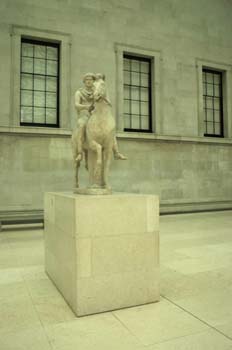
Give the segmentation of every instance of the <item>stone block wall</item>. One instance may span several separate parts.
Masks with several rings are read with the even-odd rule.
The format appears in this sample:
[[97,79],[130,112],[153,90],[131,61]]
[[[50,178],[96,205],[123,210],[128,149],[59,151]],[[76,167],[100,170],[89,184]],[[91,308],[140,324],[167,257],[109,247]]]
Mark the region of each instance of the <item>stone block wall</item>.
[[[231,168],[232,132],[231,87],[227,86],[228,92],[227,100],[228,104],[225,127],[226,138],[219,140],[212,137],[210,141],[199,134],[199,104],[198,61],[200,60],[227,67],[228,83],[232,80],[231,2],[218,0],[195,1],[147,0],[120,0],[116,1],[100,0],[40,0],[2,0],[0,4],[1,19],[0,24],[0,71],[1,75],[0,86],[0,151],[1,171],[0,210],[26,209],[41,209],[43,205],[43,191],[62,191],[73,187],[73,171],[71,158],[70,139],[71,130],[75,124],[76,117],[73,105],[73,97],[76,89],[80,87],[83,73],[90,71],[105,73],[116,118],[117,104],[117,63],[114,45],[119,44],[131,47],[159,52],[160,58],[160,83],[153,89],[159,89],[160,99],[159,115],[153,117],[159,121],[159,126],[150,137],[136,134],[132,136],[122,132],[118,133],[120,147],[129,157],[128,162],[113,162],[111,180],[114,190],[121,191],[160,194],[162,204],[214,202],[217,208],[217,203],[232,200]],[[69,98],[65,101],[71,105],[69,113],[66,105],[62,117],[66,130],[41,132],[19,126],[19,116],[13,116],[14,86],[12,78],[16,73],[14,63],[14,27],[29,31],[41,30],[45,33],[70,36],[69,57],[66,67],[71,73],[67,82],[67,93]],[[84,169],[80,175],[84,184]]]

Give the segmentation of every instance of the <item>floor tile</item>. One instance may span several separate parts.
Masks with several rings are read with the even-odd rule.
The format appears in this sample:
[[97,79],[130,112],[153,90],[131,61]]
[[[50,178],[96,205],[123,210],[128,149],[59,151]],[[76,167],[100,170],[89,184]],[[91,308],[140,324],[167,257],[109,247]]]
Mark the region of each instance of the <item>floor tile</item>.
[[56,287],[51,280],[47,278],[42,278],[44,279],[27,279],[25,282],[25,283],[32,298],[33,299],[35,299],[41,297],[60,297],[61,295],[57,288]]
[[0,302],[0,334],[6,333],[10,333],[26,329],[32,327],[40,326],[40,322],[37,314],[30,298],[30,296],[18,296],[16,295],[10,299],[1,299]]
[[214,330],[210,330],[205,332],[182,337],[153,346],[147,348],[147,350],[208,350],[206,349],[213,350],[232,350],[232,341],[229,339],[218,333]]
[[133,334],[137,336],[144,345],[148,345],[160,342],[198,332],[208,329],[206,325],[174,305],[163,299],[158,303],[156,303],[124,310],[114,311],[113,313]]
[[232,319],[232,302],[231,304],[232,296],[232,288],[227,288],[226,290],[222,289],[215,292],[214,290],[199,294],[192,297],[185,298],[181,299],[175,299],[175,303],[189,312],[193,314],[200,319],[208,323],[213,326],[220,324],[226,323],[227,321]]
[[104,314],[101,314],[79,318],[74,321],[59,324],[45,328],[52,345],[57,350],[71,350],[75,349],[88,350],[110,350],[108,349],[117,350],[144,350],[144,348],[134,336],[116,319],[115,319],[111,313]]
[[221,324],[220,325],[216,324],[215,327],[218,330],[227,336],[232,339],[232,316],[231,319],[229,319],[227,323]]
[[1,335],[0,340],[0,349],[5,350],[52,350],[52,348],[48,340],[45,332],[41,326],[38,326],[34,328],[29,328],[19,331],[17,331],[13,333],[9,333]]
[[37,297],[33,303],[38,314],[40,320],[43,325],[59,323],[77,319],[76,318],[76,317],[69,306],[61,296],[59,297],[55,296],[49,297]]

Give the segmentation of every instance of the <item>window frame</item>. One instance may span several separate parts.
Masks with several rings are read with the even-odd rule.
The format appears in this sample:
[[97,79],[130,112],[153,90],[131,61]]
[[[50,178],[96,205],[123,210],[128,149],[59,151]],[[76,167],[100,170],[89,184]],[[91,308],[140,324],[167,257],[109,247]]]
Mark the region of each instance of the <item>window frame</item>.
[[[9,126],[16,127],[27,128],[28,133],[33,132],[33,129],[46,129],[50,130],[66,129],[70,130],[72,126],[71,117],[71,87],[70,83],[71,79],[70,65],[71,37],[70,33],[64,33],[55,31],[45,30],[15,25],[11,25],[11,45],[12,49],[11,62],[11,93],[10,97],[11,105]],[[59,126],[37,125],[20,125],[20,79],[21,71],[20,67],[21,63],[21,38],[49,43],[55,43],[60,45],[60,62],[59,69],[60,73],[59,82],[59,97],[58,95],[59,103]]]
[[[29,39],[25,37],[21,36],[21,44],[20,65],[20,126],[33,126],[46,127],[50,127],[59,128],[59,113],[60,97],[59,93],[60,89],[60,44],[58,43],[47,41],[43,41],[35,39]],[[58,61],[57,59],[58,64],[57,71],[58,71],[57,80],[56,102],[56,122],[57,123],[53,124],[46,123],[46,115],[45,118],[45,123],[23,122],[21,120],[21,109],[22,103],[21,105],[22,95],[22,83],[21,85],[22,79],[22,73],[23,75],[22,68],[22,44],[24,43],[28,43],[41,45],[45,46],[56,47],[58,51]],[[45,95],[46,93],[46,82],[45,84]],[[33,89],[33,95],[34,97],[34,92],[35,90]],[[34,106],[34,101],[33,103],[32,110]],[[45,114],[46,112],[46,105],[45,107]],[[30,74],[34,75],[34,72]],[[43,76],[47,76],[46,74]]]
[[196,64],[197,84],[198,89],[197,90],[198,115],[198,136],[203,138],[218,139],[217,135],[209,136],[205,135],[204,116],[203,93],[203,69],[207,69],[221,72],[222,74],[223,105],[223,137],[218,138],[232,138],[232,104],[231,100],[232,90],[232,65],[230,64],[208,60],[200,58],[195,59]]
[[[116,57],[116,79],[115,83],[116,99],[116,115],[117,119],[116,121],[117,133],[129,133],[134,135],[138,138],[142,138],[144,133],[144,135],[153,134],[162,134],[162,125],[161,106],[160,102],[161,86],[161,78],[160,80],[161,73],[161,52],[147,49],[135,46],[131,46],[119,43],[115,43],[114,45]],[[151,130],[148,132],[132,130],[128,132],[124,129],[124,96],[123,61],[123,56],[127,54],[137,57],[148,58],[151,62],[151,124]]]
[[[125,128],[124,126],[124,131],[129,132],[153,133],[152,132],[152,72],[151,74],[152,67],[152,63],[150,58],[144,57],[139,56],[126,53],[123,54],[123,59],[126,58],[130,60],[135,60],[143,62],[148,62],[149,64],[149,74],[148,72],[149,80],[148,88],[149,96],[149,101],[145,101],[143,102],[148,102],[148,110],[149,108],[148,117],[148,122],[149,126],[148,129],[143,129]],[[123,89],[125,85],[132,86],[132,84],[129,85],[124,83],[123,85]],[[124,67],[124,63],[123,66],[123,71],[125,71]],[[134,101],[131,99],[129,99],[129,101]],[[143,86],[141,85],[137,86],[139,87]],[[140,117],[140,121],[141,119],[141,115],[139,115]],[[137,100],[140,102],[141,102],[141,100]],[[132,72],[132,71],[133,70],[129,71]]]
[[[204,134],[205,137],[218,137],[223,138],[224,136],[224,127],[223,108],[223,72],[222,72],[218,70],[206,68],[203,67],[202,70],[202,76],[204,73],[209,73],[216,74],[220,76],[220,95],[219,97],[220,105],[219,109],[220,113],[220,122],[219,120],[220,126],[220,134],[211,134],[206,132],[207,128],[207,121],[205,118],[205,107],[204,110],[204,126],[206,123],[206,126]],[[204,91],[203,93],[203,99],[206,97],[204,96],[208,97],[208,95],[204,95]],[[213,105],[213,115],[215,110],[214,107],[214,103]],[[215,98],[215,94],[211,97]],[[215,124],[215,122],[213,119],[213,124]],[[214,82],[213,85],[214,87]]]

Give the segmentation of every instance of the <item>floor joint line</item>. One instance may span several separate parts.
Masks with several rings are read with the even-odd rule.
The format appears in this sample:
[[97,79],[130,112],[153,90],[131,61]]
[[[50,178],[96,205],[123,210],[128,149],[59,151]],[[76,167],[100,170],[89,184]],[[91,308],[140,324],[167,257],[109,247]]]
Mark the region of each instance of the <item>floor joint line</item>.
[[191,312],[187,310],[183,307],[173,301],[167,297],[163,295],[161,295],[162,297],[163,298],[171,303],[181,309],[195,318],[206,325],[210,328],[214,330],[218,333],[222,335],[228,339],[232,341],[232,337],[229,336],[225,334],[214,326],[211,325],[207,322],[203,320],[197,316],[195,315]]

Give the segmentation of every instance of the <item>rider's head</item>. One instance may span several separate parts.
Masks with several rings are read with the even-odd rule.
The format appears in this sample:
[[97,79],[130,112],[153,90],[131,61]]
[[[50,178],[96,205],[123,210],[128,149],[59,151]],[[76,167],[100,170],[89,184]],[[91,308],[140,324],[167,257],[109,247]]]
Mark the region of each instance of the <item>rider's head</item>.
[[103,80],[105,80],[105,75],[101,73],[97,73],[95,74],[96,80],[102,79]]
[[92,87],[94,82],[96,79],[95,74],[91,73],[86,73],[83,78],[83,82],[87,88],[91,88]]

